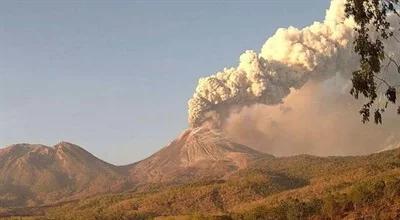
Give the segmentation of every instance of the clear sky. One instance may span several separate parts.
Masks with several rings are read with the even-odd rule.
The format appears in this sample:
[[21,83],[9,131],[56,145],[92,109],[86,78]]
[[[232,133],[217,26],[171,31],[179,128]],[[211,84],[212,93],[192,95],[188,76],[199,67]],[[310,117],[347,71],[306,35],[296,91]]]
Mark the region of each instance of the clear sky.
[[77,144],[104,160],[116,164],[127,164],[145,158],[167,144],[187,126],[187,102],[194,90],[199,77],[212,74],[226,66],[236,65],[239,56],[246,48],[259,51],[265,40],[275,32],[277,28],[291,26],[301,27],[322,19],[329,4],[328,0],[311,0],[219,1],[50,1],[0,1],[0,147],[23,142],[53,145],[63,140]]

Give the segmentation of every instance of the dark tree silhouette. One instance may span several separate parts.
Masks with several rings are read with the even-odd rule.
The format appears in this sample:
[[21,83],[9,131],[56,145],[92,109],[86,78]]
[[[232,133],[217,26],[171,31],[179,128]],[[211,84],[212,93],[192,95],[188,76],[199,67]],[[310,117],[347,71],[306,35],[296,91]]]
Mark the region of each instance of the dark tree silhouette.
[[[360,68],[352,73],[352,84],[351,95],[358,99],[360,94],[364,96],[368,100],[362,107],[360,111],[363,123],[368,122],[372,111],[375,123],[382,123],[382,114],[387,108],[390,103],[396,104],[396,94],[398,85],[395,85],[391,82],[381,77],[383,66],[395,65],[397,71],[400,75],[400,67],[397,61],[385,53],[384,41],[390,39],[400,42],[396,36],[398,29],[394,29],[392,24],[388,21],[388,16],[391,14],[400,18],[399,12],[399,0],[346,0],[345,11],[347,17],[353,17],[356,24],[354,31],[357,33],[354,41],[354,51],[360,55]],[[378,96],[378,87],[381,85],[386,86],[384,94],[386,98],[386,103],[383,107],[373,106]],[[375,31],[378,35],[373,37],[369,31]],[[400,105],[397,112],[400,114]]]

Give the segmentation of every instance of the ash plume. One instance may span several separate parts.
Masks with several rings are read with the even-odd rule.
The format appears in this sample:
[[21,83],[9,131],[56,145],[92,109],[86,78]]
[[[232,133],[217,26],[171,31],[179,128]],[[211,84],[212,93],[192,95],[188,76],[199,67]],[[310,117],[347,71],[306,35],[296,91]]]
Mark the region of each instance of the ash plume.
[[237,111],[229,114],[221,128],[226,136],[233,141],[276,156],[284,156],[300,154],[309,154],[322,156],[341,155],[356,155],[372,153],[399,146],[400,140],[400,118],[396,113],[396,106],[389,106],[384,119],[384,126],[371,123],[362,125],[358,111],[364,100],[355,100],[348,93],[351,83],[339,75],[323,82],[311,80],[300,89],[292,91],[284,100],[282,104],[270,106],[261,104],[257,104],[244,107]]
[[266,41],[259,54],[254,51],[248,50],[240,56],[239,66],[231,68],[226,68],[222,71],[210,76],[200,79],[194,94],[188,103],[188,120],[191,127],[198,127],[206,123],[210,123],[214,126],[220,127],[221,122],[228,117],[232,109],[237,109],[254,104],[276,105],[282,102],[284,98],[290,94],[291,88],[298,89],[311,79],[319,80],[330,78],[340,72],[350,73],[357,65],[358,58],[352,51],[353,32],[354,22],[350,19],[346,19],[344,13],[344,0],[333,0],[323,22],[315,22],[311,25],[300,29],[292,27],[278,29],[276,33]]

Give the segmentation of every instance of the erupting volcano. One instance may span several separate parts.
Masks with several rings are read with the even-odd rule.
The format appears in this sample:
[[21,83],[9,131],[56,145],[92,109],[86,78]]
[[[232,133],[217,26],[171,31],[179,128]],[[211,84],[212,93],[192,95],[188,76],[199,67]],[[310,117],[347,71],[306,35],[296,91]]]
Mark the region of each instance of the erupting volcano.
[[209,129],[202,126],[197,128],[190,128],[184,131],[180,136],[158,152],[146,159],[135,164],[131,165],[130,173],[133,180],[139,180],[143,182],[151,182],[180,181],[188,180],[191,178],[220,178],[226,176],[239,169],[245,168],[250,161],[262,155],[262,154],[246,146],[235,143],[228,139],[221,133],[214,129]]

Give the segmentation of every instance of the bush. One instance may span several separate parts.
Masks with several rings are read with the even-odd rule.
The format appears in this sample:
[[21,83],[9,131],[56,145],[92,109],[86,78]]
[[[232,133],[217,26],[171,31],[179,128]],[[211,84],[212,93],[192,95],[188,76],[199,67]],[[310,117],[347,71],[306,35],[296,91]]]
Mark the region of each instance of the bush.
[[356,204],[370,204],[379,199],[383,197],[385,188],[385,182],[381,180],[382,181],[372,182],[365,182],[359,183],[354,186],[350,192],[350,196],[352,201]]

